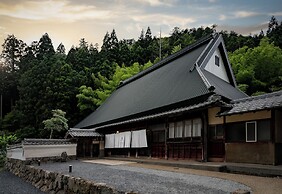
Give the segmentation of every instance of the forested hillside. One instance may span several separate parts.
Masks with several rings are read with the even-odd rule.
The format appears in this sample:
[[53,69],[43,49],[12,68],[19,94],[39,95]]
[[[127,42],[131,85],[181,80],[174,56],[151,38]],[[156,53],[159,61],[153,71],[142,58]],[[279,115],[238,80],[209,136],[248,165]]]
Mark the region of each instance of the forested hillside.
[[[79,45],[72,47],[67,53],[62,42],[55,50],[51,38],[47,33],[42,36],[39,41],[35,41],[28,45],[14,35],[8,35],[3,44],[0,66],[0,95],[2,103],[0,118],[0,135],[6,133],[16,134],[18,138],[31,137],[40,137],[45,138],[49,137],[50,131],[44,128],[43,121],[50,118],[53,110],[58,109],[64,111],[68,120],[68,124],[71,128],[84,117],[100,105],[122,81],[143,70],[169,55],[176,52],[201,38],[215,32],[215,26],[189,29],[182,29],[175,27],[171,32],[170,36],[161,38],[153,36],[149,27],[140,33],[138,40],[130,39],[119,40],[114,29],[111,33],[105,34],[101,48],[96,44],[89,43],[83,38],[79,41]],[[254,95],[281,90],[282,86],[282,23],[272,17],[267,31],[256,35],[243,36],[232,32],[222,31],[222,33],[239,88],[250,95]],[[66,131],[54,131],[53,138],[62,137]],[[160,43],[162,49],[160,54]]]

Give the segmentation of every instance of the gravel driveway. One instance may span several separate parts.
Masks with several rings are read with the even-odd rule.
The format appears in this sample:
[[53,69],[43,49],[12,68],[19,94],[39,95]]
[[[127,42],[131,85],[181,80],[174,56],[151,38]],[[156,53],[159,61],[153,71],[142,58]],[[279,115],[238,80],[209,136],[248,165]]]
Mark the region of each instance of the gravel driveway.
[[[111,165],[97,164],[79,161],[70,161],[66,163],[43,163],[40,167],[47,170],[52,171],[60,172],[64,174],[70,174],[73,176],[80,177],[101,183],[105,183],[112,186],[121,191],[135,191],[141,193],[198,193],[196,194],[205,193],[213,194],[229,193],[238,189],[247,190],[251,190],[250,188],[242,184],[233,181],[210,177],[197,175],[185,174],[174,172],[142,168],[124,165]],[[69,165],[72,165],[73,171],[72,173],[68,173]]]
[[33,186],[29,183],[26,182],[20,178],[11,173],[7,171],[1,171],[0,174],[0,194],[43,194],[45,193],[41,191]]

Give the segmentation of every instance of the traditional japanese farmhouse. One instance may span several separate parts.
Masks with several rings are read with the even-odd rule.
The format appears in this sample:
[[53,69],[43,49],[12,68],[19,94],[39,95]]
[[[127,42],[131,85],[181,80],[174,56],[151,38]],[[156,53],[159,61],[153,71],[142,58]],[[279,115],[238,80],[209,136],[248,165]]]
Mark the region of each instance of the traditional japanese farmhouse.
[[[227,55],[222,36],[217,33],[204,38],[176,53],[166,58],[144,71],[124,81],[99,108],[75,126],[75,131],[90,129],[104,136],[104,140],[99,142],[105,146],[100,146],[100,156],[120,155],[125,156],[142,156],[172,159],[185,159],[203,161],[222,161],[243,162],[275,164],[281,161],[282,125],[281,120],[282,94],[280,93],[251,98],[237,88],[233,73]],[[275,106],[266,103],[257,108],[257,101],[271,99],[276,102],[273,96],[277,95],[280,100]]]

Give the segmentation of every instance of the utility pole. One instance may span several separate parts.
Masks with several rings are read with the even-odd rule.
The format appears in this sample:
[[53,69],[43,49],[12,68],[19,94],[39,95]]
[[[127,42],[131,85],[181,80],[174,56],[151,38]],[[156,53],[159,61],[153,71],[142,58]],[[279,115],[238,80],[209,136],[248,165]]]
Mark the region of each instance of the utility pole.
[[1,121],[3,117],[3,111],[2,113],[3,107],[3,102],[2,104],[3,99],[2,94],[1,92],[0,101],[0,107],[1,105],[0,112],[0,117]]

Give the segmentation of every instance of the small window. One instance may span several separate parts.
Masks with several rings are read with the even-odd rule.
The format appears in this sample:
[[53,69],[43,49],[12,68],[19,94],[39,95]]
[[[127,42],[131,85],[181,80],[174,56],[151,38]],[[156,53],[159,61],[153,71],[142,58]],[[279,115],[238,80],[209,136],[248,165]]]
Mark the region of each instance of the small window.
[[194,119],[193,122],[193,137],[200,137],[201,135],[202,124],[201,119]]
[[176,123],[175,132],[175,137],[177,138],[181,138],[183,133],[183,122],[181,121]]
[[174,138],[174,123],[169,123],[169,138]]
[[220,61],[218,56],[216,54],[215,57],[215,64],[216,66],[220,66]]
[[184,133],[184,137],[191,137],[192,135],[192,121],[190,120],[186,120],[185,122]]
[[223,139],[224,135],[224,130],[223,125],[213,125],[215,126],[210,126],[209,129],[209,138],[212,139]]
[[257,140],[257,130],[256,121],[252,121],[254,122],[246,122],[246,142],[256,142]]

